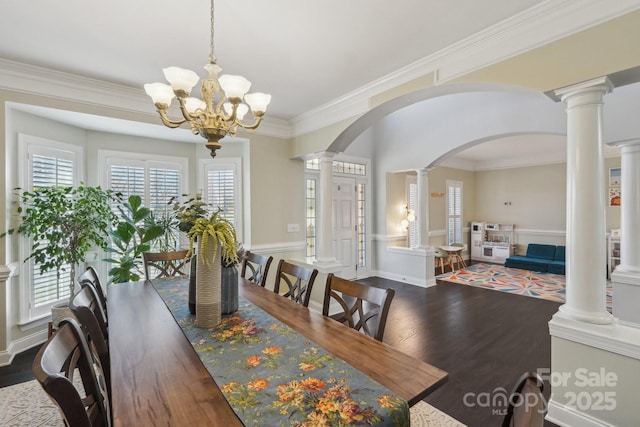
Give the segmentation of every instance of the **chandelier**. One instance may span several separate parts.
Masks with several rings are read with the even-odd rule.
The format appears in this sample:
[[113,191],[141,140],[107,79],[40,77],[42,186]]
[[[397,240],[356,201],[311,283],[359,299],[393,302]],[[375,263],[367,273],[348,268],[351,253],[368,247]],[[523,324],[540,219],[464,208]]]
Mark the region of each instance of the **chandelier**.
[[[256,130],[260,124],[272,95],[261,93],[248,93],[251,83],[242,76],[227,75],[217,76],[222,69],[217,65],[214,53],[214,0],[211,0],[211,24],[209,64],[204,66],[208,74],[201,86],[201,99],[190,96],[190,92],[200,79],[194,71],[175,67],[164,68],[163,73],[170,85],[162,83],[144,84],[145,91],[152,99],[164,125],[170,128],[176,128],[188,121],[193,133],[203,137],[208,141],[205,145],[211,152],[211,156],[215,157],[217,149],[221,148],[220,140],[227,135],[235,136],[239,127],[251,131]],[[174,97],[176,97],[183,117],[176,120],[168,118],[167,112]],[[250,108],[253,115],[253,121],[247,124],[243,120]]]

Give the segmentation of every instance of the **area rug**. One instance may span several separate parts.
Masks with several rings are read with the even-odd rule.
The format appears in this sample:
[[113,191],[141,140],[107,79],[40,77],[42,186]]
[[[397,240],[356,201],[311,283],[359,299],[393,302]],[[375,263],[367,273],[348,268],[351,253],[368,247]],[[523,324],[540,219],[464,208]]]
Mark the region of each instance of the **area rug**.
[[[36,380],[5,387],[0,389],[0,426],[7,427],[63,427],[64,425],[57,408],[52,402]],[[410,409],[411,426],[424,427],[466,427],[453,418],[421,400]]]
[[[564,303],[565,299],[565,276],[556,274],[535,272],[526,270],[505,267],[501,265],[478,263],[459,270],[437,276],[437,280],[445,281],[526,296]],[[610,283],[607,283],[607,309],[611,313],[612,293]]]

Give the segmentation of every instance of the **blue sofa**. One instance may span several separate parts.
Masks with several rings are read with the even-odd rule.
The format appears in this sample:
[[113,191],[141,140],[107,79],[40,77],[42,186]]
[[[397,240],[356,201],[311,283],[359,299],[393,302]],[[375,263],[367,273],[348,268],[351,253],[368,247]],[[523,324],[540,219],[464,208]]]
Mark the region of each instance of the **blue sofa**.
[[532,244],[528,244],[526,255],[523,256],[519,255],[511,256],[505,260],[505,267],[523,269],[541,272],[547,272],[565,275],[565,246],[560,246],[541,244]]

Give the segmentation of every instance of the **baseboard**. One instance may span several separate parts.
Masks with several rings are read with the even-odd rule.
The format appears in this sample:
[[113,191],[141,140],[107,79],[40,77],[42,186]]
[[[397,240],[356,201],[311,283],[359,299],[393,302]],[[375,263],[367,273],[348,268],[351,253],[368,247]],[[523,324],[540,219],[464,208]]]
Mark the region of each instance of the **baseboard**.
[[0,352],[0,366],[5,366],[10,365],[14,357],[18,354],[43,343],[48,339],[48,329],[43,329],[32,334],[11,342],[6,351]]
[[399,282],[410,284],[416,286],[425,288],[435,286],[436,283],[435,278],[427,279],[427,280],[420,278],[390,273],[379,271],[375,271],[372,275],[382,278],[392,280]]
[[545,419],[561,427],[572,427],[576,426],[587,427],[592,427],[615,426],[610,424],[578,411],[577,409],[568,407],[556,402],[552,398],[548,403],[548,412]]
[[306,248],[306,241],[297,241],[295,242],[285,242],[268,244],[260,245],[253,245],[249,248],[244,248],[250,251],[264,255],[275,254],[280,254],[284,253],[304,251]]

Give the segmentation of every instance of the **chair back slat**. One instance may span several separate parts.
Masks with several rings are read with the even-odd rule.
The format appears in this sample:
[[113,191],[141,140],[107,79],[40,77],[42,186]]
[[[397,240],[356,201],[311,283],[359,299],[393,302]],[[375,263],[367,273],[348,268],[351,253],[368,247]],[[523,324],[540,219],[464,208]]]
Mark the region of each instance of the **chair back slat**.
[[[274,257],[270,256],[265,256],[246,251],[242,259],[241,277],[245,278],[254,283],[258,284],[263,287],[265,287],[269,269]],[[249,273],[249,277],[247,277],[247,273]]]
[[188,252],[187,250],[178,250],[180,251],[157,252],[143,252],[143,259],[145,271],[145,280],[151,280],[165,277],[184,276],[188,275],[187,265],[189,260],[186,256]]
[[[92,361],[92,357],[83,333],[75,320],[71,319],[66,319],[61,322],[58,330],[41,348],[34,359],[33,368],[34,375],[45,391],[57,405],[65,421],[66,425],[82,427],[106,427],[110,425],[109,418],[109,397],[105,398],[99,388]],[[74,385],[73,376],[76,370],[80,375],[82,383],[82,391]]]
[[[315,279],[318,273],[318,269],[311,269],[289,263],[284,260],[280,260],[276,276],[276,280],[274,286],[274,292],[280,294],[280,288],[283,283],[288,287],[282,295],[306,307],[308,307]],[[293,283],[291,278],[296,279]]]
[[336,301],[341,308],[342,312],[330,316],[332,318],[379,341],[382,341],[391,302],[396,292],[392,289],[385,289],[359,283],[354,281],[341,278],[332,273],[328,275],[325,291],[325,297],[323,303],[323,314],[329,316],[331,301]]

